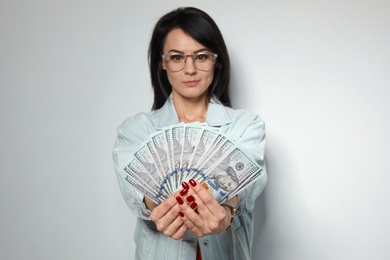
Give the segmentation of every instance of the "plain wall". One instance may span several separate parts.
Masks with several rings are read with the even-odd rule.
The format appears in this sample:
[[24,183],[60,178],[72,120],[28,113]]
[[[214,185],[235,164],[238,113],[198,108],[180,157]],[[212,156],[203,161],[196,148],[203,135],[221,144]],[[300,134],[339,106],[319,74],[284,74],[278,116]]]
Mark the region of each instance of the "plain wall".
[[390,259],[390,215],[389,119],[390,75],[390,29],[389,2],[380,0],[326,1],[169,1],[19,1],[1,0],[0,5],[0,111],[1,129],[0,234],[0,259],[133,259],[134,249],[133,235],[135,219],[122,199],[112,165],[111,152],[116,135],[116,127],[127,117],[151,109],[152,97],[147,64],[147,47],[153,26],[160,16],[178,6],[194,5],[208,12],[216,21],[223,33],[231,55],[233,74],[231,91],[234,106],[260,114],[267,124],[267,157],[269,184],[256,202],[256,221],[253,259],[286,260]]

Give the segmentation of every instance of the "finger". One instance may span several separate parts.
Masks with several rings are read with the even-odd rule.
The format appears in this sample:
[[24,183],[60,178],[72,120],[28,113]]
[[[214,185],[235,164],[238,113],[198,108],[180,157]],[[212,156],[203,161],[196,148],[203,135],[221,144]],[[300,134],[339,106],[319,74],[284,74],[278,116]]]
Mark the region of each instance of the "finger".
[[[194,210],[190,211],[182,210],[179,215],[185,226],[189,229],[194,233],[196,233],[199,229],[199,227],[193,222],[196,217],[195,215],[198,215],[193,211]],[[196,214],[192,216],[191,215],[191,214]],[[189,215],[190,217],[190,218],[188,217]],[[189,219],[191,218],[192,220]],[[199,216],[198,217],[199,219]]]
[[178,198],[178,202],[182,212],[178,212],[182,220],[187,227],[193,232],[201,228],[204,224],[201,217],[200,217],[196,211],[198,206],[196,202],[194,201],[189,204],[183,202],[181,198],[179,196]]
[[[216,215],[214,214],[220,215],[223,210],[218,202],[213,196],[205,187],[204,185],[194,180],[190,180],[189,183],[191,187],[192,190],[196,193],[195,197],[198,204],[198,212],[201,214],[206,214],[209,212],[214,215]],[[201,200],[201,204],[199,200]]]
[[177,232],[181,225],[183,225],[183,221],[178,217],[178,212],[182,211],[177,203],[166,215],[160,219],[154,221],[158,230],[163,233],[167,236],[171,236]]
[[179,192],[180,196],[184,199],[186,199],[187,195],[188,197],[188,193],[190,189],[188,186],[188,188],[184,188]]
[[[201,214],[203,219],[208,219],[213,215],[208,209],[202,202],[202,198],[197,194],[195,190],[186,183],[184,181],[182,184],[183,187],[189,187],[189,189],[185,197],[181,196],[184,201],[198,214],[198,213]],[[199,212],[198,205],[201,210]],[[213,197],[210,195],[209,195],[209,196]]]
[[153,210],[151,214],[151,219],[154,221],[158,220],[162,218],[177,204],[176,199],[177,193],[174,194],[164,201],[154,209]]
[[171,236],[174,239],[178,240],[184,237],[185,234],[188,229],[186,225],[185,225],[183,221],[182,224],[175,234]]
[[191,189],[188,183],[184,182],[182,182],[182,186],[183,188],[179,193],[183,200],[188,204],[195,200],[195,198],[193,194],[192,196],[193,191],[191,191]]
[[196,194],[196,201],[198,205],[197,210],[199,214],[202,219],[202,226],[200,231],[204,234],[216,234],[220,233],[221,229],[225,222],[226,216],[226,211],[211,194],[206,188],[203,184],[201,186],[198,182],[192,181],[190,183],[193,188],[193,190]]
[[186,197],[187,204],[188,203],[189,204],[194,201],[195,201],[195,199],[194,195],[190,194]]
[[[167,236],[172,237],[178,232],[184,223],[182,219],[176,213],[176,216],[174,220],[167,226],[164,228],[160,230],[159,228],[160,228],[164,225],[159,225],[162,223],[157,224],[157,226],[158,230],[162,232],[163,234]],[[163,222],[162,220],[161,222]]]
[[183,188],[179,193],[181,197],[182,197],[184,201],[188,203],[188,204],[195,200],[195,198],[191,189],[190,185],[186,182],[182,182],[182,186]]

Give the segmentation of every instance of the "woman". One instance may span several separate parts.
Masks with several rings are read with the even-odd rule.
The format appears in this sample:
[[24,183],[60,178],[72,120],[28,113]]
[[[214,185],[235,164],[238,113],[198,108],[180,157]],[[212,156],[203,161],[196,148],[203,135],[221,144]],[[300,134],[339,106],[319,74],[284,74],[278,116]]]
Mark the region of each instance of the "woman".
[[[180,8],[163,16],[157,23],[153,32],[149,48],[149,60],[151,79],[154,92],[154,103],[151,112],[138,114],[125,120],[118,129],[118,135],[113,152],[114,162],[122,193],[126,202],[137,218],[137,225],[135,235],[137,259],[204,259],[250,259],[253,233],[253,209],[256,197],[260,194],[267,182],[264,161],[265,130],[263,121],[257,116],[243,110],[235,110],[231,108],[229,95],[230,67],[228,52],[222,36],[216,24],[208,14],[196,8]],[[209,126],[215,127],[235,141],[264,168],[258,180],[221,206],[204,186],[193,180],[182,183],[183,189],[178,191],[159,205],[132,188],[126,181],[126,173],[123,169],[134,151],[153,133],[162,128],[179,123],[204,122]]]

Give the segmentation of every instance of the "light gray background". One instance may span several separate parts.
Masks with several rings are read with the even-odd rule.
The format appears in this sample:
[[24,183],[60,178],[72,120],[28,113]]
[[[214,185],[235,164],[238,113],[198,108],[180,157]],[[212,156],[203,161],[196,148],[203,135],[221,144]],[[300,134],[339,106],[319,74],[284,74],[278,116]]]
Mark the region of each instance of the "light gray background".
[[134,244],[133,235],[135,219],[121,197],[112,164],[111,153],[117,127],[125,118],[138,112],[151,110],[152,98],[146,58],[147,47],[152,28],[158,17],[178,6],[194,5],[205,10],[216,20],[224,35],[231,54],[233,70],[233,105],[261,114],[267,125],[267,158],[270,182],[256,204],[256,221],[253,259],[286,260],[390,259],[390,220],[389,186],[390,178],[389,147],[390,23],[388,1],[374,0],[339,1],[334,0],[212,1],[132,1],[111,0],[28,1],[0,0],[0,77],[1,163],[0,200],[1,212],[0,235],[0,259],[133,259]]

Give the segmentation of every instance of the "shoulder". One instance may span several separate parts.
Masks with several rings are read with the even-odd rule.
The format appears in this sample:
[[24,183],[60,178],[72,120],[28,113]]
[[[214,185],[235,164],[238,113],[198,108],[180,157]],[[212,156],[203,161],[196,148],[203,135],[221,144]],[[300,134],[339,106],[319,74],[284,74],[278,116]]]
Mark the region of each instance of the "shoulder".
[[147,124],[151,123],[149,117],[150,119],[150,114],[153,112],[140,112],[132,116],[127,117],[119,126],[118,129],[119,130],[133,129],[135,127],[139,127],[143,125],[147,125]]
[[117,130],[118,136],[118,140],[121,140],[123,144],[134,143],[141,143],[149,137],[149,135],[166,126],[178,123],[178,118],[174,107],[169,97],[165,103],[164,106],[159,109],[146,112],[141,112],[133,116],[129,117],[125,120],[120,125]]
[[225,109],[230,118],[235,122],[246,122],[251,123],[254,121],[264,124],[264,122],[260,116],[261,115],[256,114],[244,109],[234,109],[229,107],[225,107]]
[[244,109],[235,109],[228,107],[224,107],[226,115],[229,119],[230,123],[221,127],[222,131],[227,134],[234,140],[238,140],[242,141],[247,139],[251,139],[251,140],[255,139],[260,140],[264,138],[265,132],[265,124],[263,120],[259,115]]
[[230,122],[230,127],[234,128],[235,129],[244,129],[249,127],[255,125],[255,128],[265,128],[265,124],[263,120],[260,116],[260,115],[249,111],[245,109],[236,109],[229,107],[225,107],[224,105],[224,110],[231,123]]
[[244,109],[234,109],[230,107],[225,106],[215,99],[213,99],[209,104],[206,121],[212,126],[224,126],[229,125],[234,126],[237,124],[249,125],[254,121],[263,122],[259,115],[255,114]]
[[149,112],[141,112],[127,118],[121,123],[117,129],[118,136],[126,140],[130,140],[134,141],[139,140],[143,140],[151,133],[155,131],[154,125],[151,119],[156,112],[157,111],[151,111]]
[[139,126],[141,124],[145,124],[152,123],[150,119],[151,119],[156,112],[157,111],[150,111],[148,112],[139,112],[136,114],[128,117],[120,124],[118,128],[125,128],[130,127],[135,125]]

